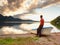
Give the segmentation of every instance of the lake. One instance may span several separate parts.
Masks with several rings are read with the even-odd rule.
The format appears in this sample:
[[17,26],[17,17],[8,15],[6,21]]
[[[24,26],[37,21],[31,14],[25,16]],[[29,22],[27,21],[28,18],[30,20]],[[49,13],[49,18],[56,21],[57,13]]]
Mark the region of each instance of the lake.
[[[19,24],[11,24],[7,25],[5,24],[4,26],[0,26],[0,34],[24,34],[28,33],[28,32],[24,30],[28,30],[37,29],[39,25],[39,22],[33,22],[35,23],[27,24],[25,23],[21,24],[23,23]],[[49,23],[45,23],[44,25],[44,29],[46,27],[53,27],[52,31],[50,32],[52,33],[56,32],[60,32],[60,30],[55,27]]]

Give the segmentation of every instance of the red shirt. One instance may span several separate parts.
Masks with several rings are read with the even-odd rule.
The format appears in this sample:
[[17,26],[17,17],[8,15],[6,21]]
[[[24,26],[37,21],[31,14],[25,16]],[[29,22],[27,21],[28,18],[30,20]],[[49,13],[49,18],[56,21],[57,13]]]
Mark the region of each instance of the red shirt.
[[44,25],[44,20],[45,19],[41,18],[40,23],[40,25]]

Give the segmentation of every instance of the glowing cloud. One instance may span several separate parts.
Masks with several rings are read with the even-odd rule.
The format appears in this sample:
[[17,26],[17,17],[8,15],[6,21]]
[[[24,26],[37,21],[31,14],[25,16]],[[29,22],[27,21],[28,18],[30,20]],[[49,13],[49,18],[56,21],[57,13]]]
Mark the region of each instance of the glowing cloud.
[[[60,0],[17,0],[19,1],[15,0],[0,0],[0,13],[8,16],[10,15],[14,16],[13,15],[17,14],[21,14],[31,12],[32,9],[38,8],[42,8],[47,6],[51,6],[49,5],[59,2],[60,2]],[[60,4],[60,3],[59,3],[59,4]]]

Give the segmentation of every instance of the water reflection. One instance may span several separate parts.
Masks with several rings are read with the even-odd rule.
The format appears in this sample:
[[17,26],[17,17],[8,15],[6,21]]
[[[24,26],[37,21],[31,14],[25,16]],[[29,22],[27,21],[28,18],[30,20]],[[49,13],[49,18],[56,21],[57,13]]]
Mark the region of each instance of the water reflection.
[[[0,34],[23,34],[30,33],[25,30],[28,30],[37,29],[39,25],[39,22],[33,22],[35,23],[27,24],[18,24],[14,25],[16,24],[11,24],[10,26],[10,24],[7,26],[0,26]],[[60,32],[60,30],[59,30],[55,27],[50,24],[51,23],[46,23],[45,22],[44,27],[53,27],[53,28],[51,32],[51,33],[56,32]]]

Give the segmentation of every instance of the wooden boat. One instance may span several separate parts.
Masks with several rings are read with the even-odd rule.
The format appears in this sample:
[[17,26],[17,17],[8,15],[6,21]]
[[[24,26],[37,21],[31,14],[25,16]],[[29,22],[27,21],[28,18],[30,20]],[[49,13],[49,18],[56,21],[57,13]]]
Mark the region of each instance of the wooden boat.
[[[41,32],[43,35],[50,35],[51,33],[51,29],[52,31],[53,27],[44,27]],[[37,34],[37,29],[33,29],[29,31],[32,32],[30,33]]]

